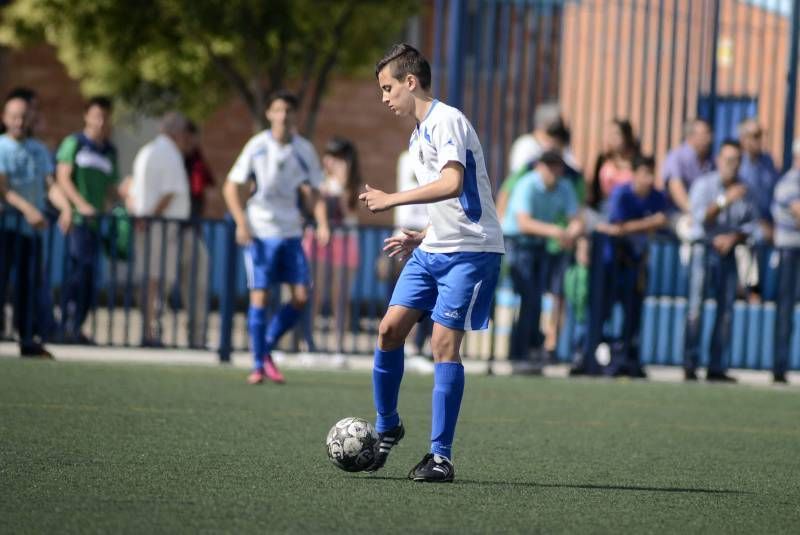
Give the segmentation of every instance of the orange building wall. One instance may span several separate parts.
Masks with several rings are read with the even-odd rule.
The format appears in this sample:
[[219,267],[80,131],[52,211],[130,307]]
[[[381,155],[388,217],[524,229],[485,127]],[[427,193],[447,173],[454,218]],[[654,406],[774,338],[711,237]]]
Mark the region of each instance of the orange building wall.
[[[657,48],[659,3],[651,0],[649,16],[645,13],[645,0],[616,2],[585,0],[579,3],[568,3],[565,8],[562,42],[563,51],[560,78],[560,100],[573,129],[575,152],[588,169],[600,151],[606,125],[614,117],[630,119],[642,141],[643,150],[654,153],[660,163],[668,149],[681,141],[685,97],[687,102],[686,118],[695,117],[698,96],[709,92],[712,55],[712,2],[708,0],[685,0],[665,1],[660,55]],[[718,45],[717,95],[722,96],[758,96],[758,119],[767,132],[766,146],[780,167],[782,162],[784,118],[788,65],[789,19],[776,13],[735,0],[722,0]],[[660,90],[656,91],[655,79],[657,66],[660,70]],[[672,56],[674,31],[675,52]]]

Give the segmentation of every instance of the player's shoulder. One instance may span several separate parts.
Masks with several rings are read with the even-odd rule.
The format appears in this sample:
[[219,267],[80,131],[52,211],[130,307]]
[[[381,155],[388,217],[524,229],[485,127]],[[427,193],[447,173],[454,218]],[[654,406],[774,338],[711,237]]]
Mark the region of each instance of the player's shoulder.
[[314,146],[311,141],[300,135],[296,134],[292,136],[292,144],[295,149],[305,154],[312,153],[316,153]]
[[252,151],[260,149],[266,149],[268,145],[271,141],[271,134],[268,129],[257,133],[250,137],[245,145],[244,150],[247,151]]
[[432,123],[447,123],[451,124],[461,122],[469,122],[462,111],[441,101],[435,100],[431,109],[429,112],[429,118]]

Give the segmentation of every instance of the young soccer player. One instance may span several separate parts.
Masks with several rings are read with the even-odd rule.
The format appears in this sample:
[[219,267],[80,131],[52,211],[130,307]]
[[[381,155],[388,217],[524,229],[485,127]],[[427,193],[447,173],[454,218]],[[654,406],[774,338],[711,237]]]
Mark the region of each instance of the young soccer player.
[[[301,245],[303,221],[298,196],[299,191],[308,206],[312,206],[317,226],[317,240],[326,245],[329,235],[325,205],[316,191],[323,180],[318,158],[311,143],[294,132],[297,98],[292,94],[281,90],[270,97],[265,114],[271,126],[249,140],[230,172],[223,191],[227,205],[236,223],[236,241],[245,248],[244,255],[250,299],[248,327],[254,360],[253,369],[246,382],[259,385],[266,378],[277,383],[284,383],[284,378],[271,358],[271,351],[281,337],[295,324],[308,300],[310,280],[308,264]],[[284,304],[267,324],[266,307],[269,287],[276,283],[287,283],[291,290],[291,301]]]
[[405,435],[397,409],[404,362],[404,341],[413,325],[429,313],[434,322],[431,344],[435,361],[430,452],[410,471],[409,478],[416,481],[451,482],[454,477],[451,448],[464,388],[464,371],[458,352],[466,330],[486,329],[504,247],[481,146],[473,127],[460,111],[434,99],[430,93],[431,73],[429,63],[417,50],[404,43],[392,47],[375,68],[384,103],[398,116],[413,116],[416,120],[409,147],[420,188],[390,194],[367,186],[359,198],[373,213],[408,204],[426,204],[430,221],[428,228],[421,232],[403,230],[401,235],[387,239],[384,249],[390,257],[410,257],[396,285],[386,314],[380,324],[373,371],[373,391],[377,414],[376,428],[380,438],[375,461],[368,471],[375,471],[384,466],[390,451]]

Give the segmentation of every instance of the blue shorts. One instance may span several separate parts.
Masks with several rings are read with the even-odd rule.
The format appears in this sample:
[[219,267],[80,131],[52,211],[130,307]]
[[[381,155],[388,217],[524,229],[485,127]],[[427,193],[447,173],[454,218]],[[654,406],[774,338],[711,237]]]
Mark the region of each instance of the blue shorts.
[[400,275],[390,301],[390,305],[398,305],[431,313],[432,321],[459,331],[487,329],[494,294],[500,270],[501,254],[477,252],[447,253],[429,253],[416,248]]
[[255,238],[244,250],[244,263],[247,276],[247,285],[250,290],[262,290],[279,283],[310,285],[310,274],[307,260],[303,251],[300,238],[271,238],[263,239]]

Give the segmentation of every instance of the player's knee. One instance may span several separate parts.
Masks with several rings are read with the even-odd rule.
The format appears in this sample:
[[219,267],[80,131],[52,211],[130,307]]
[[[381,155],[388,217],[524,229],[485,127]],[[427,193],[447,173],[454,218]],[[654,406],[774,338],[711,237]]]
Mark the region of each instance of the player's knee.
[[303,295],[298,295],[291,298],[291,304],[295,309],[299,310],[303,309],[306,305],[308,301],[308,295],[307,294]]
[[309,297],[308,291],[303,288],[293,291],[291,299],[291,304],[295,309],[299,310],[303,309],[306,305],[308,301]]
[[431,339],[431,349],[435,362],[460,362],[459,349],[453,342],[452,340],[445,338],[437,338],[435,337]]
[[401,346],[404,342],[404,337],[399,326],[395,323],[385,319],[380,322],[378,333],[378,345],[381,350],[392,350]]

